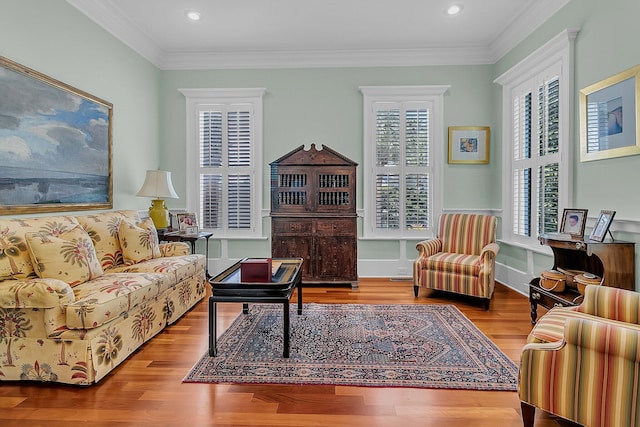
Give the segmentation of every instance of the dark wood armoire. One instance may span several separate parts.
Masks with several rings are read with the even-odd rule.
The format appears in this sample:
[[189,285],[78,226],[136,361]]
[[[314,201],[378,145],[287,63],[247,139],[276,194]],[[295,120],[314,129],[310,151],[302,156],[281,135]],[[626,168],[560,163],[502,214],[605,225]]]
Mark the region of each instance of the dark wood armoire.
[[357,270],[356,163],[324,145],[319,151],[312,143],[311,148],[305,151],[304,144],[271,163],[271,221],[272,229],[271,240],[272,258],[290,257],[303,257],[303,283],[347,283],[356,288],[358,279]]

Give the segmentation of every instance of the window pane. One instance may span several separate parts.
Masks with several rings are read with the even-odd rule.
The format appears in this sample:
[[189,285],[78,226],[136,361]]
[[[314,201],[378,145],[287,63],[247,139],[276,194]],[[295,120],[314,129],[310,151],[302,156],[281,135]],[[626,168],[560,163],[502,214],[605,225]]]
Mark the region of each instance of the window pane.
[[218,111],[200,111],[199,121],[200,167],[217,167],[221,166],[222,162],[222,113]]
[[531,158],[532,126],[532,99],[531,92],[525,95],[514,99],[513,112],[514,138],[513,145],[514,143],[513,155],[515,160],[527,159]]
[[513,229],[514,234],[531,237],[531,168],[525,168],[523,169],[515,169],[513,179],[513,197],[514,203],[513,210],[514,214]]
[[425,109],[416,109],[406,111],[406,166],[427,166],[429,159],[429,112]]
[[428,174],[410,174],[406,176],[405,185],[405,189],[406,199],[405,203],[406,229],[424,229],[429,227],[429,178]]
[[376,166],[392,166],[399,165],[400,153],[400,111],[397,109],[382,111],[377,111],[376,116]]
[[399,221],[400,217],[400,177],[396,174],[378,174],[376,177],[376,228],[385,229],[400,229]]
[[540,86],[539,89],[539,154],[542,156],[549,153],[557,153],[559,150],[559,81],[556,77],[555,79]]
[[221,228],[222,188],[222,175],[218,174],[201,174],[200,177],[201,199],[200,211],[201,227],[204,228]]
[[559,163],[552,163],[539,168],[538,178],[539,198],[539,234],[549,233],[558,231],[559,199]]
[[229,166],[251,166],[251,114],[247,111],[232,111],[228,113],[228,158]]
[[241,174],[237,175],[229,175],[228,180],[228,194],[229,198],[228,203],[228,225],[229,229],[247,229],[251,228],[251,177],[247,174]]

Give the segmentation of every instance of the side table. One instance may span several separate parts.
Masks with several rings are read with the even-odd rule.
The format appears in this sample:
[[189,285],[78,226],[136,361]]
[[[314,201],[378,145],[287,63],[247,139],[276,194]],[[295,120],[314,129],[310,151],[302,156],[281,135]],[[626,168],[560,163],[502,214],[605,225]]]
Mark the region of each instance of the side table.
[[547,290],[541,287],[539,282],[540,278],[539,277],[533,279],[529,284],[529,296],[531,311],[531,320],[532,324],[535,324],[537,320],[537,308],[538,304],[548,309],[555,307],[570,307],[578,305],[582,302],[582,295],[575,289],[567,287],[564,292],[558,293]]
[[161,241],[171,241],[186,242],[190,243],[191,247],[192,253],[195,253],[197,239],[198,240],[202,238],[206,239],[205,248],[205,273],[207,280],[211,278],[208,269],[209,240],[214,234],[210,232],[201,231],[197,234],[183,234],[178,232],[174,232],[162,231],[158,230],[158,239]]

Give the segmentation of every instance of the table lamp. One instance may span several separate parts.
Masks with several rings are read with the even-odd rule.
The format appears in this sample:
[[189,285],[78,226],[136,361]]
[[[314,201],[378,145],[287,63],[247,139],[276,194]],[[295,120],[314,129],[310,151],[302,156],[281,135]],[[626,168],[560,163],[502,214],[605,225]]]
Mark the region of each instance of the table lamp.
[[142,187],[137,194],[137,196],[154,198],[149,209],[149,215],[155,225],[156,229],[161,230],[166,229],[170,226],[169,213],[164,201],[165,198],[179,198],[173,187],[171,179],[171,172],[159,170],[148,170]]

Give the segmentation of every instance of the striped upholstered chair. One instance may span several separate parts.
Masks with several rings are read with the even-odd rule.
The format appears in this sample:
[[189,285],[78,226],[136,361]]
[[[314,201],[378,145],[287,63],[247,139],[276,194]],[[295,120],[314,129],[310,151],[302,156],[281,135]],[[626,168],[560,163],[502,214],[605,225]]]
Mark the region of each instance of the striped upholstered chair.
[[485,215],[454,213],[441,214],[437,237],[420,242],[415,246],[419,253],[414,263],[413,279],[416,298],[421,287],[467,295],[481,298],[485,300],[485,309],[488,309],[493,294],[495,273],[495,259],[500,247],[496,243],[497,218],[493,216]]
[[535,407],[585,426],[596,427],[623,427],[640,426],[640,293],[604,286],[588,285],[586,289],[583,301],[579,307],[555,307],[539,319],[530,334],[521,354],[519,378],[519,395],[521,403],[524,427],[534,427]]

